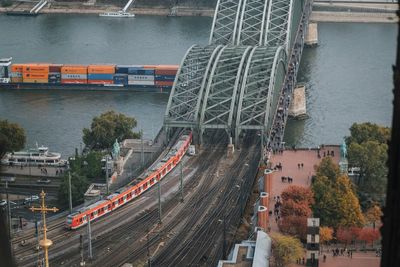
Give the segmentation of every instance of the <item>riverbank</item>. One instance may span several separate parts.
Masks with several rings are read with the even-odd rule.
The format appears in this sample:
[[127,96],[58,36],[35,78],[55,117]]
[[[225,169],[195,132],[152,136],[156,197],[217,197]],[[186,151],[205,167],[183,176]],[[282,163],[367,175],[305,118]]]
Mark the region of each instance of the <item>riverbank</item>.
[[[45,14],[98,14],[106,12],[112,12],[121,10],[121,7],[112,5],[90,5],[79,3],[50,3],[39,12]],[[193,7],[179,6],[174,9],[174,15],[179,16],[200,16],[213,17],[215,10],[209,8]],[[166,16],[171,15],[172,10],[170,8],[160,7],[153,7],[149,8],[145,7],[135,7],[129,11],[137,15],[147,15]],[[6,8],[0,6],[0,13],[6,13],[11,11],[15,12],[20,12],[29,11],[33,7],[33,3],[18,3]]]
[[344,12],[322,11],[313,11],[310,18],[310,22],[342,22],[347,23],[345,22],[358,23],[397,23],[399,19],[395,13],[372,13],[350,12]]

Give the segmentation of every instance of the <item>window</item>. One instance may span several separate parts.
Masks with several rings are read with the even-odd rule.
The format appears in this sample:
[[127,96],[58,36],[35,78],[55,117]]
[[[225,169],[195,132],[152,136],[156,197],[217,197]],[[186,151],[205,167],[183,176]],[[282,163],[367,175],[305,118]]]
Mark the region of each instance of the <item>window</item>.
[[311,235],[311,242],[314,243],[315,243],[315,235]]

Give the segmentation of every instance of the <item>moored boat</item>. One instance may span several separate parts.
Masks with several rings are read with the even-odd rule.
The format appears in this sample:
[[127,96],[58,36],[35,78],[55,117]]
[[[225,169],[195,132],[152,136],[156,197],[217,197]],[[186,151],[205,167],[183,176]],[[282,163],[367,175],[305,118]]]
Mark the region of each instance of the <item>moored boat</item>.
[[22,166],[26,165],[35,166],[41,165],[42,166],[65,166],[68,161],[61,159],[61,153],[49,152],[48,147],[41,146],[39,147],[37,146],[36,148],[30,149],[26,151],[21,151],[8,153],[2,158],[1,163],[3,165],[13,166],[14,165]]

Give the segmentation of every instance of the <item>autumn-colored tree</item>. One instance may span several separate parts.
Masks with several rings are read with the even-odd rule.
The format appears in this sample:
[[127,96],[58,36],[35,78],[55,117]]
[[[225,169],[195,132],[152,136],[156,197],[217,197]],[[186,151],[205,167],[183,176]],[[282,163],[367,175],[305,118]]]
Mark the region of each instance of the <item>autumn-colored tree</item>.
[[370,208],[369,208],[365,214],[365,219],[366,217],[367,222],[371,223],[373,225],[373,229],[375,229],[376,223],[376,222],[380,220],[380,219],[383,214],[380,207],[377,205],[375,205]]
[[301,203],[296,202],[291,199],[287,199],[289,200],[283,201],[280,211],[281,213],[281,217],[292,216],[299,216],[310,217],[312,213],[310,206],[310,204],[306,202],[299,202]]
[[307,230],[307,217],[309,216],[294,216],[293,215],[289,216],[283,217],[283,219],[279,221],[278,226],[280,231],[285,234],[289,235],[294,236],[304,241],[306,240]]
[[376,229],[371,228],[367,227],[364,227],[359,233],[357,239],[365,242],[365,246],[367,244],[372,244],[372,248],[373,246],[373,242],[379,239],[380,239],[380,232]]
[[282,192],[281,196],[283,202],[280,210],[282,219],[279,224],[279,228],[283,233],[296,236],[301,239],[306,240],[307,218],[312,215],[311,206],[313,203],[313,195],[312,191],[308,188],[292,185]]
[[329,227],[323,227],[325,226],[321,227],[320,228],[319,234],[320,238],[320,242],[322,243],[326,243],[333,239],[333,228]]
[[324,158],[323,158],[319,165],[316,168],[316,175],[317,177],[321,177],[323,176],[327,177],[330,181],[335,182],[337,178],[340,174],[340,169],[338,165],[334,163],[331,157],[326,157]]
[[295,262],[299,258],[303,257],[304,253],[300,240],[291,236],[290,236],[275,233],[271,235],[273,241],[272,246],[273,247],[272,251],[276,265],[279,267],[283,267]]
[[360,207],[359,201],[352,188],[352,184],[348,177],[343,175],[339,177],[338,176],[335,190],[337,198],[337,207],[338,219],[337,225],[343,227],[362,226],[365,222],[365,220]]
[[[360,205],[357,197],[354,191],[352,183],[346,175],[337,175],[335,170],[339,167],[335,164],[331,164],[331,160],[325,160],[323,165],[318,166],[317,170],[318,174],[312,185],[312,190],[314,193],[315,203],[313,206],[313,212],[315,217],[321,218],[321,226],[329,226],[335,228],[343,227],[362,226],[364,223],[364,218],[360,208]],[[331,175],[330,179],[324,175]],[[328,167],[329,171],[323,169]]]
[[350,244],[353,240],[353,235],[349,228],[339,228],[336,233],[336,239],[340,242],[345,244],[346,245]]
[[283,201],[284,202],[290,199],[297,203],[305,202],[306,203],[313,204],[314,201],[313,196],[313,192],[308,188],[300,186],[292,185],[287,188],[281,193],[281,197]]

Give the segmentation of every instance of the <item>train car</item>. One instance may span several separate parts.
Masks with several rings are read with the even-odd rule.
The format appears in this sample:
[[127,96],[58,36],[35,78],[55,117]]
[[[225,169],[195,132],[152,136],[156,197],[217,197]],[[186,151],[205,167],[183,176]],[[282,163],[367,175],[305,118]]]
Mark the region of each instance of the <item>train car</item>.
[[182,135],[164,158],[154,164],[154,166],[142,175],[137,178],[142,179],[138,184],[129,186],[123,189],[119,192],[114,193],[99,201],[87,207],[82,208],[67,216],[65,226],[69,229],[76,229],[87,224],[89,220],[93,221],[105,215],[122,206],[140,195],[157,183],[171,171],[181,160],[191,144],[192,138],[192,133],[191,132]]

